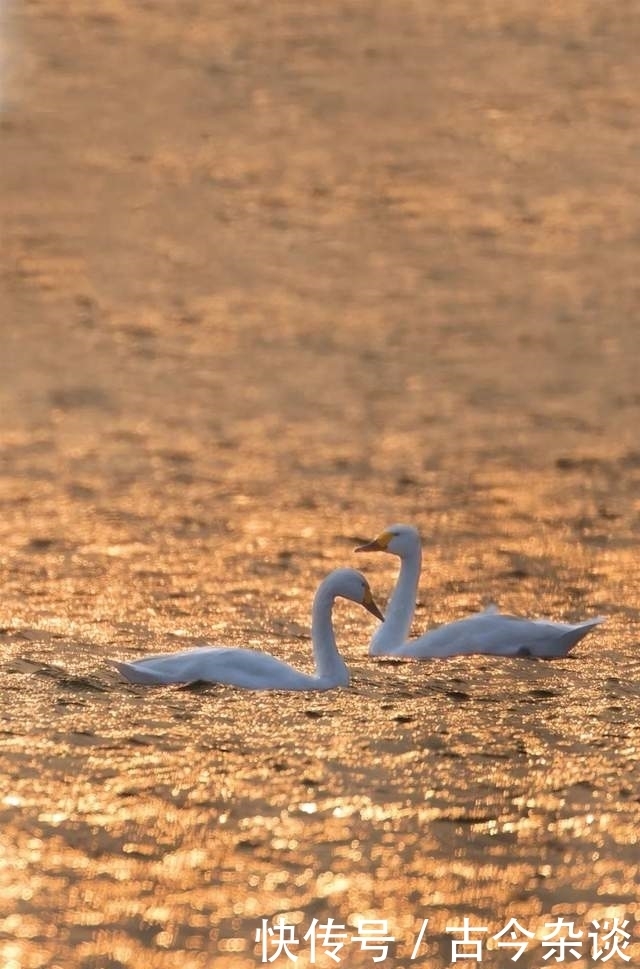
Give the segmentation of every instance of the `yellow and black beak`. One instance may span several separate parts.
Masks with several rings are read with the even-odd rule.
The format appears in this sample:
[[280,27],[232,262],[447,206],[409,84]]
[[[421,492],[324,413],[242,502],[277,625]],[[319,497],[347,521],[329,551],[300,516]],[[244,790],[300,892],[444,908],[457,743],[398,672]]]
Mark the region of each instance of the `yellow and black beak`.
[[356,547],[355,552],[386,551],[388,545],[393,537],[392,532],[383,532],[373,540],[360,546]]
[[367,610],[379,620],[384,621],[384,616],[383,614],[375,602],[372,595],[370,588],[367,586],[364,593],[362,603]]

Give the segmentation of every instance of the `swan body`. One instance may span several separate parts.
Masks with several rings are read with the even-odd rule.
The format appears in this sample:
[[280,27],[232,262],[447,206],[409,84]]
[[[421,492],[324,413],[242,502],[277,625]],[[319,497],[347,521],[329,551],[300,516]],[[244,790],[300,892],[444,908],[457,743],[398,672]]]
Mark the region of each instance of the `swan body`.
[[163,654],[146,657],[130,662],[113,662],[123,677],[133,683],[149,685],[204,681],[221,683],[252,690],[281,690],[292,691],[325,690],[349,684],[349,672],[337,649],[332,623],[332,608],[336,597],[342,597],[361,604],[380,620],[384,618],[374,601],[367,581],[360,573],[352,569],[339,569],[327,575],[316,591],[312,610],[312,639],[316,670],[313,674],[304,673],[269,654],[252,649],[206,646],[170,654]]
[[602,616],[575,624],[559,623],[538,619],[532,620],[500,613],[495,606],[466,618],[434,628],[413,641],[408,638],[414,611],[421,564],[421,539],[416,529],[407,525],[392,525],[372,541],[357,548],[357,552],[384,551],[397,555],[401,561],[399,577],[387,608],[384,626],[377,630],[371,640],[369,652],[373,656],[391,656],[422,659],[474,654],[490,654],[504,656],[532,656],[547,659],[563,657],[593,628],[605,620]]

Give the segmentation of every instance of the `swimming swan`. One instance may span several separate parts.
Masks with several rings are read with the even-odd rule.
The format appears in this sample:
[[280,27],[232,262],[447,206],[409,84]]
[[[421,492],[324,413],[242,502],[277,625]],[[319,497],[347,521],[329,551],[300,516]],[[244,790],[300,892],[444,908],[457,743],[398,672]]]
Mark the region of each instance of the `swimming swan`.
[[269,654],[254,649],[205,646],[176,653],[151,656],[128,662],[112,662],[125,679],[137,684],[164,684],[200,681],[216,682],[253,690],[283,690],[292,691],[325,690],[349,684],[349,671],[337,650],[332,622],[332,609],[336,597],[342,597],[361,604],[380,620],[385,619],[374,601],[368,583],[362,574],[352,569],[339,569],[329,574],[317,589],[312,606],[312,639],[316,670],[314,674],[303,673]]
[[388,605],[384,625],[374,633],[370,643],[369,654],[373,656],[393,656],[411,658],[434,658],[465,654],[493,654],[503,656],[533,656],[547,659],[565,656],[594,627],[604,621],[604,616],[573,625],[542,620],[531,620],[499,613],[495,606],[466,618],[443,625],[427,632],[417,639],[408,640],[415,604],[421,565],[421,539],[416,529],[407,525],[392,525],[372,541],[356,548],[355,552],[384,551],[399,556],[401,564],[398,580]]

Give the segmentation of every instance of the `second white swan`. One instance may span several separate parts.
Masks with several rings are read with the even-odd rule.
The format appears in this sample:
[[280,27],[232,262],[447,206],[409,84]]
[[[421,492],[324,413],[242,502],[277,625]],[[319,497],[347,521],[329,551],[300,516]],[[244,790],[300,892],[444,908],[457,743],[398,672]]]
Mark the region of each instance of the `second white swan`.
[[598,617],[576,624],[558,623],[539,619],[531,620],[501,613],[494,607],[466,618],[440,626],[413,640],[408,639],[415,607],[417,590],[421,567],[421,542],[419,534],[411,525],[391,525],[372,541],[356,548],[356,552],[384,551],[400,557],[400,573],[387,608],[384,626],[375,631],[370,643],[369,654],[373,656],[395,656],[401,658],[437,658],[465,654],[492,654],[504,656],[532,656],[548,659],[566,656],[573,647],[596,626],[604,621],[604,617]]
[[352,569],[339,569],[329,574],[318,587],[312,606],[312,640],[316,669],[314,674],[304,673],[271,655],[257,650],[242,648],[206,646],[175,653],[156,655],[129,662],[112,662],[123,676],[132,683],[152,685],[200,681],[215,682],[253,690],[319,691],[349,685],[349,674],[346,664],[338,652],[332,622],[332,610],[335,599],[341,597],[363,605],[366,609],[380,620],[385,619],[374,601],[368,583],[362,574]]

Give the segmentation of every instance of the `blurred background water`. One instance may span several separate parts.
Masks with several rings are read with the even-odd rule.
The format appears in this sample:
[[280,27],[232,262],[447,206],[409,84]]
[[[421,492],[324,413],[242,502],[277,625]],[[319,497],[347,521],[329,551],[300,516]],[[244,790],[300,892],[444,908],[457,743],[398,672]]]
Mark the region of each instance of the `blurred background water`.
[[[2,7],[2,288],[0,384],[3,850],[2,964],[13,967],[253,966],[262,959],[254,930],[280,914],[303,935],[313,918],[342,922],[354,933],[359,918],[388,919],[391,965],[408,965],[423,918],[431,919],[419,957],[451,964],[450,932],[465,916],[497,933],[511,915],[539,935],[560,913],[584,929],[582,966],[590,961],[586,931],[592,919],[638,921],[638,594],[635,574],[640,478],[638,360],[638,18],[635,4],[572,0],[556,10],[532,4],[369,0],[308,3],[41,1]],[[263,647],[309,669],[308,613],[315,586],[336,565],[363,566],[383,605],[396,573],[392,559],[355,560],[352,546],[402,519],[420,527],[427,547],[414,633],[496,601],[506,610],[570,621],[605,612],[610,619],[566,660],[555,664],[470,658],[399,667],[366,660],[371,621],[349,606],[337,609],[338,639],[354,675],[351,690],[310,697],[254,696],[227,689],[147,691],[122,685],[103,662],[203,641]],[[349,965],[371,965],[371,954],[351,945]],[[537,965],[542,950],[533,943],[518,962]],[[493,946],[484,961],[505,959]]]

